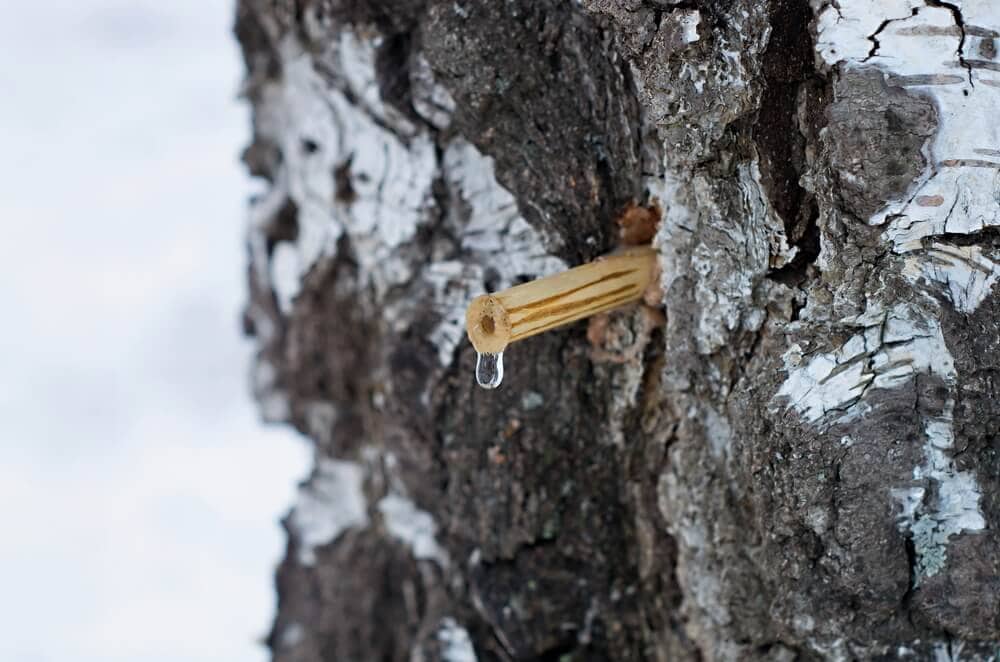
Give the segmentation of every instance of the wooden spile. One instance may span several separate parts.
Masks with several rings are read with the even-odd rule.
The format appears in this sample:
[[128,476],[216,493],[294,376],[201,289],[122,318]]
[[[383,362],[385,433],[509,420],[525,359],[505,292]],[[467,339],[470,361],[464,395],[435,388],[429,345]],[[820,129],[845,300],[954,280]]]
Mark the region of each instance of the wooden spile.
[[624,305],[641,299],[656,272],[656,253],[651,247],[641,247],[602,257],[594,261],[563,272],[518,285],[497,293],[479,296],[470,303],[466,315],[466,329],[470,340],[478,352],[493,354],[502,352],[508,344],[580,319]]

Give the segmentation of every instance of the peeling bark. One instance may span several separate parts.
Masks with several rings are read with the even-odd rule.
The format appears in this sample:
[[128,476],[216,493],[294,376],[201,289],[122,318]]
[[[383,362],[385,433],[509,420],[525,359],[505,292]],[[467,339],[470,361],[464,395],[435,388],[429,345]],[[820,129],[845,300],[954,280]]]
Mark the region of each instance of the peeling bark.
[[[236,26],[247,64],[246,96],[255,112],[245,163],[267,186],[251,206],[248,240],[250,296],[245,324],[260,346],[252,383],[265,419],[293,425],[316,444],[316,468],[286,521],[288,553],[278,572],[279,610],[269,641],[275,660],[992,659],[1000,639],[1000,469],[995,431],[1000,421],[1000,306],[993,292],[1000,266],[999,12],[988,2],[725,0],[719,2],[466,0],[452,1],[240,0]],[[656,204],[664,214],[653,244],[660,254],[666,325],[653,330],[640,309],[618,311],[589,339],[581,323],[512,346],[503,387],[487,393],[473,383],[474,352],[463,337],[463,308],[473,297],[589,260],[614,246],[614,218],[631,204]]]

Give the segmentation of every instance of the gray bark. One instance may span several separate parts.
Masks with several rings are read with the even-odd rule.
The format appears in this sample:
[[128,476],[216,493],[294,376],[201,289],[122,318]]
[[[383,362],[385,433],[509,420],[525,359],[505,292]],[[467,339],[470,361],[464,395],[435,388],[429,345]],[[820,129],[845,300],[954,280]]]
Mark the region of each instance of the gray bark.
[[[1000,417],[1000,304],[992,293],[1000,247],[1000,140],[994,119],[1000,97],[999,12],[986,2],[715,0],[705,2],[508,0],[240,0],[236,28],[248,69],[245,91],[255,115],[245,163],[267,186],[250,210],[248,330],[260,343],[253,384],[265,418],[294,426],[316,443],[316,467],[287,519],[288,553],[277,573],[279,611],[269,641],[275,660],[506,660],[991,659],[1000,644],[1000,460],[996,431]],[[639,308],[613,313],[599,347],[582,322],[511,346],[503,386],[489,393],[473,383],[474,352],[463,336],[464,307],[473,296],[581,263],[614,248],[613,217],[629,202],[659,205],[664,326],[650,330]]]

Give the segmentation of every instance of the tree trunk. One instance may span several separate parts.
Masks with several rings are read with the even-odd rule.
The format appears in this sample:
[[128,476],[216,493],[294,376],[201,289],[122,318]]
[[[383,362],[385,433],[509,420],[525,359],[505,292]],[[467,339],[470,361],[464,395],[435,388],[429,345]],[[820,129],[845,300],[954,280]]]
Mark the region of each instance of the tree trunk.
[[[269,641],[275,660],[515,660],[990,659],[1000,641],[1000,442],[1000,304],[991,291],[1000,269],[999,10],[989,1],[608,0],[240,0],[236,29],[246,57],[254,135],[244,160],[267,185],[251,207],[248,329],[260,342],[253,387],[267,420],[292,424],[316,444],[316,466],[287,520],[288,553],[276,576],[281,606]],[[473,297],[593,259],[615,246],[614,218],[631,200],[663,210],[654,245],[660,256],[666,324],[652,330],[639,307],[613,313],[601,338],[580,323],[511,346],[503,386],[486,392],[474,383],[475,353],[463,335],[464,308]]]

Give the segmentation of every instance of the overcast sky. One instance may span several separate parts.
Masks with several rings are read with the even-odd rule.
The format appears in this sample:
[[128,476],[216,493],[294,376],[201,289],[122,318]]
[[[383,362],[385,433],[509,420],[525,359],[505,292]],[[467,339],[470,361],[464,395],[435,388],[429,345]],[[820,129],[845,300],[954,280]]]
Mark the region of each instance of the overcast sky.
[[234,99],[243,67],[231,34],[232,2],[219,0],[68,0],[39,3],[0,0],[0,270],[0,511],[6,524],[0,537],[0,659],[26,661],[234,661],[266,659],[258,643],[274,612],[272,570],[284,548],[278,520],[290,505],[295,483],[307,473],[308,446],[287,429],[263,428],[247,392],[251,346],[239,337],[239,313],[244,297],[244,202],[254,187],[237,160],[249,134],[247,110]]

